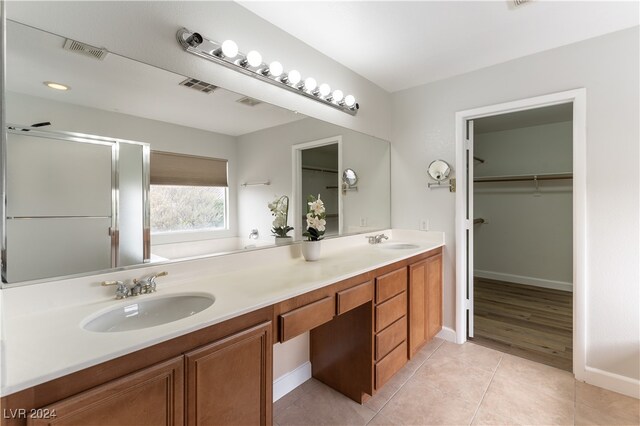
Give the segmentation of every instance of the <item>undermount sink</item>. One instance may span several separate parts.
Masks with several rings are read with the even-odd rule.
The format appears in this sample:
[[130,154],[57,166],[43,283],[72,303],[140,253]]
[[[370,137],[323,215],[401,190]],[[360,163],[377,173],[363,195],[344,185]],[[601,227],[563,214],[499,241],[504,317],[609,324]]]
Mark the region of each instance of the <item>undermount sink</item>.
[[379,245],[380,248],[385,249],[399,250],[406,249],[414,249],[419,248],[419,245],[410,243],[383,243]]
[[92,315],[83,321],[82,328],[89,331],[98,332],[115,332],[137,330],[157,326],[186,318],[204,310],[214,304],[216,298],[211,295],[199,294],[182,294],[163,297],[153,297],[146,299],[140,296],[101,313]]

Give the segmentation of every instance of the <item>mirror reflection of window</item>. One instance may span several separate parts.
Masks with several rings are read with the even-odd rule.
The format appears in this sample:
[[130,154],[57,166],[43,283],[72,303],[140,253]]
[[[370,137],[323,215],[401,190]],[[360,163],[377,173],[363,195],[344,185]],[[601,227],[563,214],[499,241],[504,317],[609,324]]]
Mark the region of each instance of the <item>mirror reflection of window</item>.
[[163,152],[151,151],[150,200],[150,214],[151,232],[155,234],[160,233],[198,231],[213,231],[228,228],[227,207],[228,192],[227,161],[219,159]]
[[215,230],[226,229],[227,220],[226,213],[227,188],[218,186],[190,186],[168,185],[150,185],[150,191],[151,233],[203,230]]

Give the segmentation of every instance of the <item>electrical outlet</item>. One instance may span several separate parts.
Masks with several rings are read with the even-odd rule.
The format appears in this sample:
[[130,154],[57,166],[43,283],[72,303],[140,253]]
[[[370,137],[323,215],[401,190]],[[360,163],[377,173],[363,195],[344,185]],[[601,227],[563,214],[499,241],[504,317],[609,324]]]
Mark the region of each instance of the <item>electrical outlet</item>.
[[422,219],[420,222],[420,230],[423,231],[428,231],[429,229],[429,220],[427,219]]

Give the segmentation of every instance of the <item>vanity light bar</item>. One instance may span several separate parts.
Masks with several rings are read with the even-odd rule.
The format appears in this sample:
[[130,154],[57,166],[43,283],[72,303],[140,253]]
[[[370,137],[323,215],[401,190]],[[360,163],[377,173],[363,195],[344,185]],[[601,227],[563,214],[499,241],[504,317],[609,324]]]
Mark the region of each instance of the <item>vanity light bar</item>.
[[353,95],[344,95],[341,90],[331,91],[330,87],[325,83],[318,85],[315,79],[311,77],[303,79],[298,71],[292,70],[285,73],[281,64],[276,61],[266,64],[260,54],[254,50],[245,55],[239,52],[237,44],[231,40],[227,40],[222,43],[218,43],[203,37],[198,33],[183,28],[177,31],[176,38],[185,51],[239,72],[243,74],[285,89],[332,107],[351,115],[356,116],[359,106]]

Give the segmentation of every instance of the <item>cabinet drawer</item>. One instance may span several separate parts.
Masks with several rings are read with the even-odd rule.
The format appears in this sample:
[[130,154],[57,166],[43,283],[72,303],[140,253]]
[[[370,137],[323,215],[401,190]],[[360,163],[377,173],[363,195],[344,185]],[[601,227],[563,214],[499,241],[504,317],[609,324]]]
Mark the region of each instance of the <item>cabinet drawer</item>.
[[404,366],[407,361],[407,345],[405,341],[394,349],[384,358],[375,365],[375,383],[376,389],[380,389],[392,376]]
[[280,315],[280,341],[283,342],[325,323],[331,320],[335,314],[335,304],[333,296],[328,296],[322,299]]
[[339,315],[344,313],[361,305],[373,300],[373,281],[369,281],[364,283],[337,293],[337,314]]
[[406,314],[407,308],[407,299],[406,292],[402,292],[391,299],[381,304],[376,306],[375,321],[375,328],[376,332],[380,332],[388,326]]
[[406,290],[407,282],[407,269],[403,267],[403,268],[397,270],[376,278],[376,303],[380,303],[387,300],[396,295]]
[[396,347],[407,338],[407,318],[404,316],[376,335],[375,340],[375,356],[376,360],[379,360],[386,356],[392,349]]

